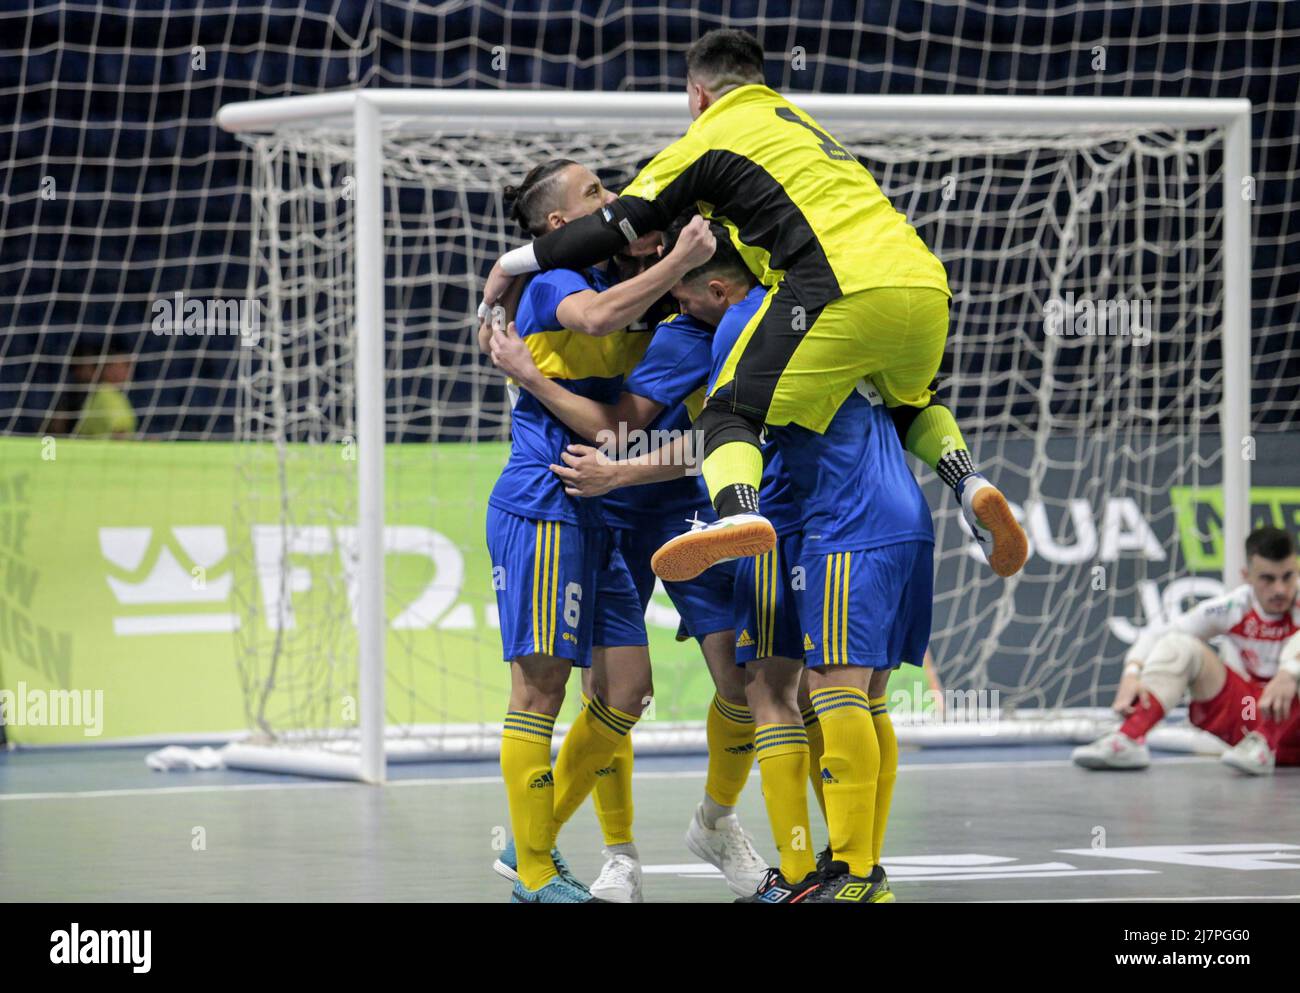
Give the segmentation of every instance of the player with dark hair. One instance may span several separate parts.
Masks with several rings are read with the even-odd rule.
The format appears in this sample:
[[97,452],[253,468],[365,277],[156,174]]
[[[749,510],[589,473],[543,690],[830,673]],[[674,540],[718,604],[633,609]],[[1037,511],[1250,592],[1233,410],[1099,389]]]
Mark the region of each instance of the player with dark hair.
[[1270,775],[1276,764],[1300,765],[1300,707],[1295,707],[1300,664],[1283,660],[1283,645],[1300,631],[1300,604],[1297,600],[1297,559],[1291,535],[1273,526],[1254,530],[1246,539],[1247,567],[1241,572],[1245,583],[1230,592],[1205,601],[1166,625],[1153,625],[1144,630],[1127,655],[1124,673],[1112,707],[1125,719],[1119,729],[1073,751],[1073,762],[1088,769],[1143,769],[1151,764],[1145,735],[1190,691],[1190,722],[1234,746],[1222,756],[1224,763],[1246,774]]
[[744,32],[718,29],[701,37],[687,53],[687,94],[693,123],[683,137],[656,155],[617,199],[592,215],[502,256],[486,282],[482,314],[504,296],[514,276],[532,271],[587,265],[611,255],[648,232],[665,228],[683,209],[698,203],[725,225],[747,265],[767,291],[725,360],[697,424],[704,437],[702,470],[719,520],[674,539],[657,552],[654,569],[665,579],[689,579],[717,561],[771,552],[776,532],[760,512],[758,490],[763,465],[757,439],[763,428],[796,425],[821,434],[859,381],[868,377],[886,402],[906,447],[933,468],[953,490],[993,569],[1004,577],[1020,570],[1029,546],[1003,495],[977,472],[950,410],[935,402],[933,387],[947,338],[950,294],[943,266],[886,198],[864,166],[803,111],[763,84],[763,53],[756,40]]

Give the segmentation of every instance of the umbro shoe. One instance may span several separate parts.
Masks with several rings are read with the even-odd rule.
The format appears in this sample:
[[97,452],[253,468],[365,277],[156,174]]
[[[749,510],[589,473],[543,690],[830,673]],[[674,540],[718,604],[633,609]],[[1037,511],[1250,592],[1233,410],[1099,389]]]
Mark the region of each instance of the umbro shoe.
[[744,513],[725,517],[711,523],[695,522],[691,530],[668,541],[654,553],[651,564],[655,574],[666,581],[683,581],[693,579],[715,564],[736,559],[763,555],[775,548],[776,534],[771,522],[759,514]]
[[847,862],[833,861],[828,865],[820,884],[806,899],[807,903],[851,904],[881,902],[892,902],[892,892],[889,900],[879,899],[884,893],[888,892],[887,881],[882,867],[875,866],[868,877],[857,877],[851,874]]
[[794,884],[786,880],[778,868],[774,867],[767,870],[756,891],[751,895],[739,898],[734,902],[768,904],[799,903],[808,900],[819,888],[822,878],[817,871],[811,872],[802,880]]

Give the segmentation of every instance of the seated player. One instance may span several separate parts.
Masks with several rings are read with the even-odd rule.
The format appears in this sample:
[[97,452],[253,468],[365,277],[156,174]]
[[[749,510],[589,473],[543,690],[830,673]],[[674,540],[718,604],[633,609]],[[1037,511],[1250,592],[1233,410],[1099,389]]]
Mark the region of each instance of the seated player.
[[[815,899],[824,887],[832,902],[884,902],[892,899],[879,859],[897,762],[897,748],[884,700],[889,667],[903,660],[920,662],[928,636],[931,528],[928,508],[902,457],[895,431],[877,394],[864,388],[837,414],[824,437],[800,430],[786,439],[795,460],[817,459],[819,443],[845,448],[845,459],[829,461],[838,478],[825,489],[837,499],[834,507],[798,492],[794,502],[803,510],[812,571],[823,583],[812,582],[798,545],[781,542],[772,554],[737,562],[738,661],[744,662],[766,801],[782,867],[770,871],[754,900],[764,902],[798,902]],[[715,306],[724,309],[714,354],[742,329],[764,297],[750,278],[730,279],[719,273],[702,286],[688,278],[672,291],[691,313],[708,315]],[[613,485],[632,485],[654,471],[657,453],[613,464],[595,451],[577,446],[558,472],[573,484],[570,492],[601,493]],[[805,720],[796,701],[803,656],[823,657],[806,624],[789,629],[791,597],[806,597],[805,611],[820,621],[833,617],[831,659],[809,674],[824,685],[822,704]],[[835,851],[820,871],[808,849],[806,781],[813,737],[829,748],[818,763],[824,803]],[[895,591],[874,567],[882,556],[908,557],[920,560],[894,576]],[[873,674],[825,675],[831,664],[878,666]],[[854,706],[858,682],[861,686],[869,739]],[[781,503],[774,491],[764,487],[765,506]],[[857,576],[840,564],[859,561]]]
[[[643,620],[637,627],[637,592],[617,550],[611,547],[599,502],[570,498],[548,468],[575,437],[535,399],[520,393],[513,408],[510,457],[488,500],[487,530],[505,659],[511,664],[511,695],[502,735],[501,764],[510,810],[514,850],[502,854],[501,865],[516,876],[513,902],[587,902],[593,899],[552,851],[558,830],[581,804],[638,719],[652,689]],[[604,399],[616,397],[623,377],[643,349],[648,336],[611,332],[640,314],[684,273],[713,253],[713,236],[696,224],[661,264],[611,289],[609,272],[599,267],[583,271],[555,270],[529,281],[519,302],[518,325],[544,374],[571,390]],[[511,190],[514,218],[533,235],[557,228],[600,207],[611,197],[590,170],[568,160],[554,160],[534,168],[519,188]],[[590,702],[568,731],[552,772],[550,754],[553,727],[572,666],[594,666]],[[620,633],[593,656],[593,646],[609,629]]]
[[[1272,775],[1275,764],[1300,765],[1300,708],[1294,708],[1300,665],[1281,665],[1283,645],[1300,630],[1300,606],[1297,602],[1297,559],[1290,534],[1267,526],[1252,532],[1246,539],[1247,568],[1243,572],[1245,584],[1228,593],[1203,602],[1167,625],[1147,627],[1129,651],[1113,708],[1126,719],[1119,729],[1073,751],[1073,762],[1087,769],[1143,769],[1151,763],[1145,735],[1190,691],[1190,721],[1233,746],[1221,760],[1239,771],[1257,775]],[[1207,642],[1222,639],[1219,652]]]
[[[732,611],[733,573],[725,564],[687,582],[664,584],[688,635],[698,639],[717,691],[706,719],[709,761],[704,793],[686,833],[686,845],[696,856],[718,867],[736,895],[752,894],[768,868],[741,827],[734,810],[754,760],[754,724],[746,703],[744,674],[734,666]],[[492,361],[580,437],[597,439],[686,437],[690,431],[690,404],[698,412],[710,360],[714,327],[679,313],[660,322],[645,353],[625,381],[616,403],[602,403],[569,391],[540,373],[528,349],[513,327],[492,336]],[[709,518],[713,513],[700,477],[684,477],[682,465],[668,468],[674,478],[646,485],[612,490],[602,498],[606,521],[637,588],[642,615],[655,586],[650,557],[665,540],[688,529],[693,518]],[[606,866],[591,888],[593,894],[615,902],[629,902],[640,889],[640,867],[631,834],[631,742],[627,739],[597,783],[594,799],[606,844]],[[687,275],[697,281],[732,269],[748,280],[748,270],[722,235],[712,258]]]

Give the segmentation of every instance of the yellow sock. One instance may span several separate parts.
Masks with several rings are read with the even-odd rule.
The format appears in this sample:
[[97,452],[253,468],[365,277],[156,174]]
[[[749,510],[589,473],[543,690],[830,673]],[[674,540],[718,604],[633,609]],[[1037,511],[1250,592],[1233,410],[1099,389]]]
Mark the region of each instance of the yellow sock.
[[914,420],[907,433],[905,448],[933,469],[944,455],[956,450],[966,450],[967,446],[952,413],[947,407],[937,404],[925,408]]
[[[629,735],[624,737],[616,748],[609,765],[597,771],[597,778],[593,793],[593,802],[606,847],[633,843],[632,829],[634,808],[632,795],[633,753],[631,739]],[[584,708],[590,703],[585,693],[582,697]]]
[[834,860],[848,863],[850,875],[866,877],[874,866],[873,857],[876,782],[880,767],[880,754],[866,693],[855,688],[839,686],[811,691],[811,697],[824,733],[824,748],[821,765],[830,842]]
[[588,706],[583,708],[565,736],[555,764],[554,820],[556,833],[564,825],[595,787],[598,770],[606,767],[637,721],[637,717],[608,706],[597,696],[592,696]]
[[557,874],[550,854],[555,833],[553,818],[554,786],[550,756],[554,716],[522,711],[509,711],[505,717],[501,743],[500,762],[506,789],[512,830],[515,842],[518,874],[524,886],[532,890],[537,890]]
[[763,461],[761,451],[756,445],[745,442],[732,441],[722,444],[705,458],[701,465],[701,471],[705,478],[711,501],[715,501],[720,490],[732,484],[747,484],[758,490],[761,484]]
[[774,841],[780,855],[780,870],[788,882],[799,882],[815,869],[815,858],[812,852],[806,798],[807,794],[808,756],[806,732],[801,725],[764,724],[756,729],[755,743],[765,801]]
[[733,807],[737,804],[753,764],[755,731],[752,714],[747,707],[729,703],[715,695],[707,716],[706,731],[709,757],[705,791],[712,800],[724,807]]
[[826,808],[820,769],[824,745],[822,730],[814,708],[810,705],[802,714],[808,740],[809,752],[809,780],[825,821],[826,818]]
[[880,755],[880,768],[877,779],[872,850],[873,864],[880,864],[886,829],[891,805],[893,789],[896,781],[899,755],[897,740],[886,703],[886,697],[882,696],[869,702]]

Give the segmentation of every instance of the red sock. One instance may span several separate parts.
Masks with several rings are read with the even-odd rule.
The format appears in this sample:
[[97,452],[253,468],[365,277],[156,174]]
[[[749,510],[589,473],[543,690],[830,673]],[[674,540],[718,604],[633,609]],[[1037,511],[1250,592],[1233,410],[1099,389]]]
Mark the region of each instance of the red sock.
[[1135,704],[1136,708],[1132,715],[1128,716],[1120,728],[1120,732],[1136,741],[1142,741],[1148,731],[1162,719],[1165,713],[1161,704],[1155,696],[1148,694],[1148,704],[1144,707],[1139,699]]

